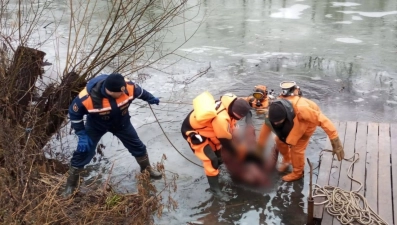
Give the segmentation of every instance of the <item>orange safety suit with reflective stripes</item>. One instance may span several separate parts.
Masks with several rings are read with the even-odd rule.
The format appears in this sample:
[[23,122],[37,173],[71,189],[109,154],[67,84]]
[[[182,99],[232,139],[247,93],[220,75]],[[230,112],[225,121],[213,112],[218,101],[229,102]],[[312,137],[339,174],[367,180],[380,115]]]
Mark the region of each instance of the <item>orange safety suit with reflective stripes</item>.
[[112,128],[116,128],[130,122],[130,116],[128,111],[128,107],[135,98],[139,98],[146,101],[148,99],[153,98],[153,95],[131,81],[126,80],[126,87],[121,96],[117,99],[109,98],[105,92],[103,83],[108,75],[99,75],[88,82],[87,86],[85,87],[73,101],[70,107],[69,114],[73,129],[77,131],[84,129],[83,116],[87,114],[87,124],[99,130],[104,130],[106,131]]
[[[217,176],[219,173],[218,166],[219,168],[218,159],[220,156],[220,151],[223,146],[232,152],[236,150],[232,144],[232,136],[237,120],[231,116],[229,111],[231,104],[238,98],[234,95],[223,95],[216,103],[216,107],[217,115],[211,120],[205,123],[199,123],[195,118],[194,110],[190,112],[184,121],[181,128],[181,132],[186,141],[188,142],[195,155],[202,161],[206,176]],[[198,139],[195,135],[199,135]],[[208,151],[214,152],[214,154]]]
[[[68,112],[72,127],[77,133],[86,133],[90,141],[86,152],[75,151],[71,160],[71,166],[78,168],[82,168],[89,163],[94,156],[97,144],[105,133],[110,132],[120,139],[123,144],[134,157],[144,157],[147,153],[146,147],[139,137],[136,131],[131,123],[128,108],[131,103],[134,99],[140,99],[146,101],[156,98],[152,94],[130,80],[125,80],[126,86],[121,89],[122,95],[116,99],[107,95],[105,87],[105,81],[109,75],[103,74],[95,77],[88,82],[86,86],[72,102],[69,107]],[[84,123],[83,119],[86,114],[86,122]]]
[[[100,115],[105,115],[109,113],[102,113],[104,112],[111,111],[111,106],[109,101],[108,98],[101,98],[98,103],[102,105],[98,107],[95,106],[96,102],[92,100],[92,96],[88,94],[87,89],[88,88],[84,88],[78,95],[80,99],[83,99],[83,97],[87,97],[82,100],[82,103],[85,107],[87,109],[88,113],[97,113]],[[130,96],[124,93],[117,99],[115,99],[116,101],[117,107],[122,111],[129,106],[129,101],[133,100],[135,96],[132,94]],[[128,93],[135,93],[134,92],[134,84],[130,84],[128,80],[125,81],[127,81],[126,85]]]

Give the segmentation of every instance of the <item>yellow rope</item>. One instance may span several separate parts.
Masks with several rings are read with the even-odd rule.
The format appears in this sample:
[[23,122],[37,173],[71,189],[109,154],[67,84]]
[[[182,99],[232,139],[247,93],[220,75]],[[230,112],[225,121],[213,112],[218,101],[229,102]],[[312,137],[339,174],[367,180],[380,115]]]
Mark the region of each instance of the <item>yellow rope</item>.
[[[352,168],[353,164],[359,159],[359,154],[355,153],[353,157],[349,159],[343,159],[349,161],[353,161],[350,166],[347,174],[350,179],[360,184],[360,186],[357,190],[353,191],[346,191],[338,187],[331,186],[327,185],[322,187],[316,183],[313,192],[313,198],[318,197],[326,197],[326,201],[319,203],[313,203],[316,205],[320,205],[325,204],[326,209],[329,214],[335,217],[339,220],[341,224],[354,224],[354,222],[358,222],[359,224],[370,225],[388,225],[388,223],[381,218],[369,205],[367,201],[364,196],[358,193],[363,186],[361,182],[355,179],[350,175]],[[354,156],[357,154],[357,158]]]

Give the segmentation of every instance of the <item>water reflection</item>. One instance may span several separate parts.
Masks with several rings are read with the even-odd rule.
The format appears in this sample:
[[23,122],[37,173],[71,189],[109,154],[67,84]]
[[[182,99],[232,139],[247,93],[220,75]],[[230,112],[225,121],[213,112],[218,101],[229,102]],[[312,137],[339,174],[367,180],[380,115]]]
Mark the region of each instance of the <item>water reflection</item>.
[[200,211],[191,215],[193,217],[204,224],[231,224],[239,220],[238,224],[304,224],[306,219],[306,211],[303,207],[303,203],[304,195],[302,194],[304,183],[304,179],[291,183],[280,182],[281,175],[275,176],[275,187],[265,192],[257,190],[250,190],[241,186],[229,185],[227,189],[232,191],[235,198],[226,203],[218,201],[212,197],[193,208],[194,211]]
[[271,203],[271,205],[277,207],[273,211],[275,217],[279,219],[280,224],[306,224],[306,211],[303,210],[303,202],[305,199],[302,193],[304,184],[304,179],[295,182],[289,183],[284,183],[285,188],[279,188],[276,192],[276,194]]
[[[246,55],[240,54],[241,60],[234,64],[237,73],[247,73],[251,75],[246,81],[250,84],[255,82],[264,83],[270,87],[279,88],[278,81],[274,82],[271,78],[280,75],[293,78],[299,80],[301,86],[306,86],[309,91],[325,84],[328,88],[323,87],[325,92],[334,87],[340,92],[342,91],[347,94],[351,95],[358,94],[365,92],[369,93],[375,91],[379,93],[383,92],[392,98],[396,98],[397,94],[392,86],[396,81],[394,77],[397,77],[397,73],[371,68],[367,68],[358,63],[353,62],[339,61],[317,56],[305,56],[295,55],[291,53],[287,53],[276,56],[271,53],[265,53],[258,55]],[[250,61],[251,58],[256,58],[258,61]],[[334,88],[332,91],[336,91]]]

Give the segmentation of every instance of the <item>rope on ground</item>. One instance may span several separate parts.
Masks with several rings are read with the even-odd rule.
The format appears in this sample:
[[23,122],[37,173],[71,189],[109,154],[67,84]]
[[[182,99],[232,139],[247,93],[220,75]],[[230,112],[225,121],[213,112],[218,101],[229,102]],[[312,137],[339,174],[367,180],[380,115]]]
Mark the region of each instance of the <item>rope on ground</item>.
[[193,164],[194,164],[202,168],[204,167],[196,163],[189,159],[180,152],[174,145],[171,141],[168,136],[165,132],[158,119],[155,113],[150,104],[149,103],[149,107],[156,120],[156,121],[161,129],[163,133],[167,139],[168,141],[179,154],[184,158]]
[[[364,196],[358,193],[364,185],[361,182],[355,179],[350,175],[352,168],[353,164],[359,159],[359,153],[355,153],[353,157],[344,160],[348,161],[352,161],[347,173],[347,176],[353,181],[360,184],[360,186],[357,190],[353,191],[346,191],[338,187],[331,186],[327,185],[322,187],[315,183],[313,198],[318,197],[324,197],[328,200],[320,203],[313,203],[316,205],[320,205],[325,204],[326,209],[329,214],[335,217],[339,220],[341,224],[353,224],[353,222],[357,222],[360,224],[369,224],[388,225],[388,223],[381,218],[369,205],[367,201]],[[323,150],[327,151],[333,152],[329,150]],[[357,158],[354,156],[357,154]]]
[[181,105],[194,105],[191,103],[183,102],[179,102],[165,101],[161,100],[162,103],[174,104]]

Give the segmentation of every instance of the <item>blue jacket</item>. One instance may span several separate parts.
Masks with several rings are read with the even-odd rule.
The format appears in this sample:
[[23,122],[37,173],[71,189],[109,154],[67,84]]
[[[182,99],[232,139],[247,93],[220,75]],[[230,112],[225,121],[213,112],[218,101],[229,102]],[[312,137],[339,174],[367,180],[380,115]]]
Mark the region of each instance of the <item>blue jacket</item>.
[[132,101],[137,98],[147,101],[155,97],[154,96],[133,82],[126,80],[126,89],[129,94],[123,94],[120,98],[115,99],[105,93],[104,82],[108,75],[99,75],[88,82],[87,85],[71,103],[68,110],[72,128],[77,132],[86,129],[83,120],[83,116],[87,114],[86,126],[90,126],[102,131],[107,131],[110,129],[119,129],[123,124],[131,122],[128,108]]

